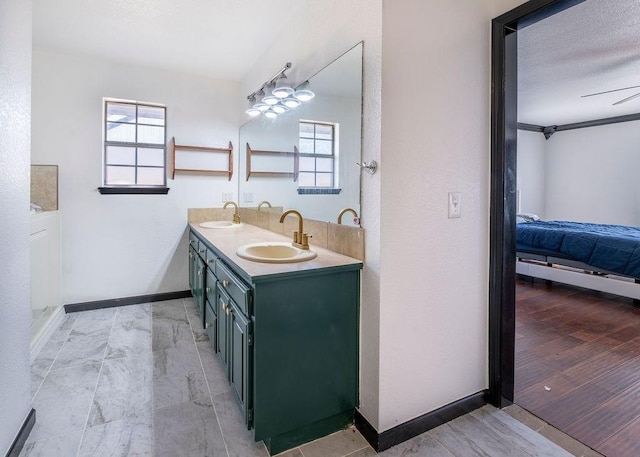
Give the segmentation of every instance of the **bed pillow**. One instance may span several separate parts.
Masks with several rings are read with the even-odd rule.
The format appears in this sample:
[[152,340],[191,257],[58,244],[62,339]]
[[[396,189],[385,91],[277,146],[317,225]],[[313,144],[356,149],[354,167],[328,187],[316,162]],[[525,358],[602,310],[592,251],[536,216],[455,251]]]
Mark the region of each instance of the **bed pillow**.
[[527,213],[519,213],[521,214],[517,214],[516,222],[518,223],[527,222],[531,222],[540,220],[539,216],[535,214]]

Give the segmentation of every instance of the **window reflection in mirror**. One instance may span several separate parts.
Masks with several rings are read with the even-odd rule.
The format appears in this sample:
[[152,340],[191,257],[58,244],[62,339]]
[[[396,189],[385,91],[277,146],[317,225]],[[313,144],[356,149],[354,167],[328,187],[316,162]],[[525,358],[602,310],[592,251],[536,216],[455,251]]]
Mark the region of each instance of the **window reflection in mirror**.
[[[271,120],[261,116],[252,119],[240,128],[239,167],[239,198],[241,206],[255,208],[262,200],[267,200],[276,207],[297,209],[306,218],[336,223],[340,210],[353,207],[360,214],[360,169],[354,164],[361,161],[362,63],[363,44],[359,43],[308,79],[308,88],[315,93],[315,98]],[[250,160],[251,174],[247,180],[247,143],[252,150],[282,152],[288,154],[253,154]],[[352,218],[346,217],[341,221],[345,225],[354,225]],[[298,170],[297,180],[292,176],[297,163]]]

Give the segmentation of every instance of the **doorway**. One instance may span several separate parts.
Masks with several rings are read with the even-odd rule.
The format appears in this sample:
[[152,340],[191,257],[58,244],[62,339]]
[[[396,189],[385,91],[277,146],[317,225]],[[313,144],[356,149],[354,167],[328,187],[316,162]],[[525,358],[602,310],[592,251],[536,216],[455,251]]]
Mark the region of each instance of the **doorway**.
[[517,31],[525,27],[582,2],[586,0],[532,0],[492,20],[492,54],[491,175],[490,220],[489,337],[489,402],[498,407],[504,407],[513,403],[514,397],[515,317],[515,265],[516,179],[517,127]]
[[493,20],[492,65],[492,152],[490,255],[490,334],[489,338],[490,402],[499,407],[507,406],[514,402],[515,384],[516,289],[515,254],[515,231],[517,198],[516,183],[517,121],[517,31],[525,27],[582,2],[583,1],[531,1]]

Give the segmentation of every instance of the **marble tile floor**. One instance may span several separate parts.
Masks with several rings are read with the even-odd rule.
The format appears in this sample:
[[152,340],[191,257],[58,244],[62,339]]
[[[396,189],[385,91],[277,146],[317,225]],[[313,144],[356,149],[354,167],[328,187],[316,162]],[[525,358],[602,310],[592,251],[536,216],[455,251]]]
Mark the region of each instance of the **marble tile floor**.
[[[239,410],[221,367],[204,331],[198,325],[197,310],[191,298],[68,314],[31,365],[32,401],[37,420],[20,457],[122,457],[126,456],[187,457],[269,457],[262,442],[254,443],[251,433],[243,428]],[[568,456],[573,455],[503,411],[486,406],[381,453],[385,457],[410,456]],[[351,427],[281,454],[281,457],[365,457],[377,455],[355,428]]]

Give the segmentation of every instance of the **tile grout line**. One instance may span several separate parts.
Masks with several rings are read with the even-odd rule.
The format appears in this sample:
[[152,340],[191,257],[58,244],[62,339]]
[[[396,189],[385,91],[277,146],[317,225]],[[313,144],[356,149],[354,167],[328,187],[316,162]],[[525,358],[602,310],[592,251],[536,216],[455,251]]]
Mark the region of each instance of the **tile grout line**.
[[[348,454],[343,455],[342,457],[348,457],[354,455],[354,454],[368,448],[374,449],[369,445],[368,444],[364,446],[363,447],[348,453]],[[374,451],[375,453],[375,450]],[[302,454],[302,451],[301,452]],[[377,452],[376,453],[377,455]]]
[[62,349],[67,342],[69,336],[71,332],[74,328],[77,322],[78,318],[76,317],[71,327],[66,334],[62,344],[56,353],[53,359],[51,364],[46,371],[42,381],[41,382],[36,391],[32,396],[31,402],[33,405],[33,401],[36,397],[45,381],[52,369]]
[[[432,439],[442,447],[448,453],[453,457],[460,457],[453,453],[453,451],[448,448],[444,443],[437,439],[437,437],[431,434],[431,430],[430,430],[425,433]],[[443,425],[447,424],[446,422],[445,424],[441,424]]]
[[82,444],[84,440],[87,428],[88,422],[95,398],[100,379],[102,372],[107,351],[109,347],[109,342],[119,313],[119,309],[117,307],[114,315],[106,345],[103,354],[100,367],[96,381],[93,394],[91,400],[81,438],[76,453],[76,457],[79,457]]
[[191,332],[194,345],[205,381],[209,395],[211,403],[221,435],[227,456],[230,456],[227,444],[220,422],[216,409],[206,373],[202,361],[191,322],[188,311],[186,306],[186,302],[187,298],[182,299],[183,308],[184,308]]

